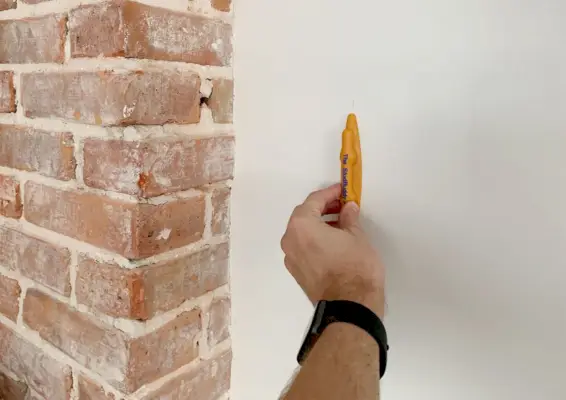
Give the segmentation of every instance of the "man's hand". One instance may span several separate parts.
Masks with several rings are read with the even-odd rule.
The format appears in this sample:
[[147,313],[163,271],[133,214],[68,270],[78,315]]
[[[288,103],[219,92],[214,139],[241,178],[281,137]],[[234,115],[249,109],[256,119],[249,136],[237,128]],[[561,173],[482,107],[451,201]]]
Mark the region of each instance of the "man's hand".
[[[341,207],[339,200],[340,192],[340,184],[310,194],[302,205],[296,207],[290,219],[286,232],[281,241],[281,246],[285,254],[285,265],[309,298],[314,304],[320,300],[349,300],[358,302],[373,310],[382,319],[384,312],[384,269],[375,250],[359,224],[359,207],[353,202]],[[340,213],[339,220],[337,224],[329,224],[323,221],[322,216]]]

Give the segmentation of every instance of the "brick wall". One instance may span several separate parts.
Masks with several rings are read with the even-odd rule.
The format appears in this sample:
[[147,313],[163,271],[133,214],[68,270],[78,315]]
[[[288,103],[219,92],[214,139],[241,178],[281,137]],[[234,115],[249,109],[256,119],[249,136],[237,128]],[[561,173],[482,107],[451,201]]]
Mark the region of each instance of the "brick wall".
[[17,400],[176,399],[215,400],[228,398],[231,358],[229,331],[230,308],[228,258],[230,180],[233,173],[232,86],[232,13],[230,0],[115,0],[0,0],[0,399]]

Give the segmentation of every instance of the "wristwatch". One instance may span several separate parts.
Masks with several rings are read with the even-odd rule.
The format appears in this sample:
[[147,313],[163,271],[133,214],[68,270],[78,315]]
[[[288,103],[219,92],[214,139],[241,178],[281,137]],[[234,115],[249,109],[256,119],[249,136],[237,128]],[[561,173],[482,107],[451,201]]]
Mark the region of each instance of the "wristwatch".
[[320,301],[317,305],[312,322],[297,357],[297,361],[301,365],[324,331],[329,325],[335,322],[340,322],[352,324],[362,329],[375,339],[379,347],[380,365],[380,378],[385,374],[387,362],[387,352],[389,348],[386,330],[380,318],[372,311],[368,308],[356,302],[341,300],[335,301]]

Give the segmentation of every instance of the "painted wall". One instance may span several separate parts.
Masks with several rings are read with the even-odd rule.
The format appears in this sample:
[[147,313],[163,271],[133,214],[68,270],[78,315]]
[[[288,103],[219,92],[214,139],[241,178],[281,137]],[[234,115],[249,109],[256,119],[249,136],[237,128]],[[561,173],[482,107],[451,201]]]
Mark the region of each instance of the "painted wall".
[[359,114],[365,159],[364,206],[366,224],[388,265],[388,313],[386,321],[391,340],[390,365],[382,386],[385,400],[566,399],[566,344],[566,118],[566,3],[561,0],[395,0],[288,0],[284,1],[240,0],[236,3],[236,83],[237,175],[233,204],[233,339],[234,343],[233,400],[275,399],[296,365],[294,359],[312,310],[284,268],[279,243],[291,210],[310,190],[339,178],[338,161],[340,133],[347,113],[353,110]]

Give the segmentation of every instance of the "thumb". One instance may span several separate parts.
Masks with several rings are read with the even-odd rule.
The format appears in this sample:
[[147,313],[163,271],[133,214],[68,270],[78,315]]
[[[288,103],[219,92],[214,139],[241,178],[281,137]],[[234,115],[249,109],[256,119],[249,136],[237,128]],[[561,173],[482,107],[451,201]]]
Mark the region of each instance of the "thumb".
[[352,201],[345,204],[342,209],[340,215],[339,220],[339,224],[341,229],[346,230],[353,232],[359,228],[359,223],[360,207],[354,202]]

